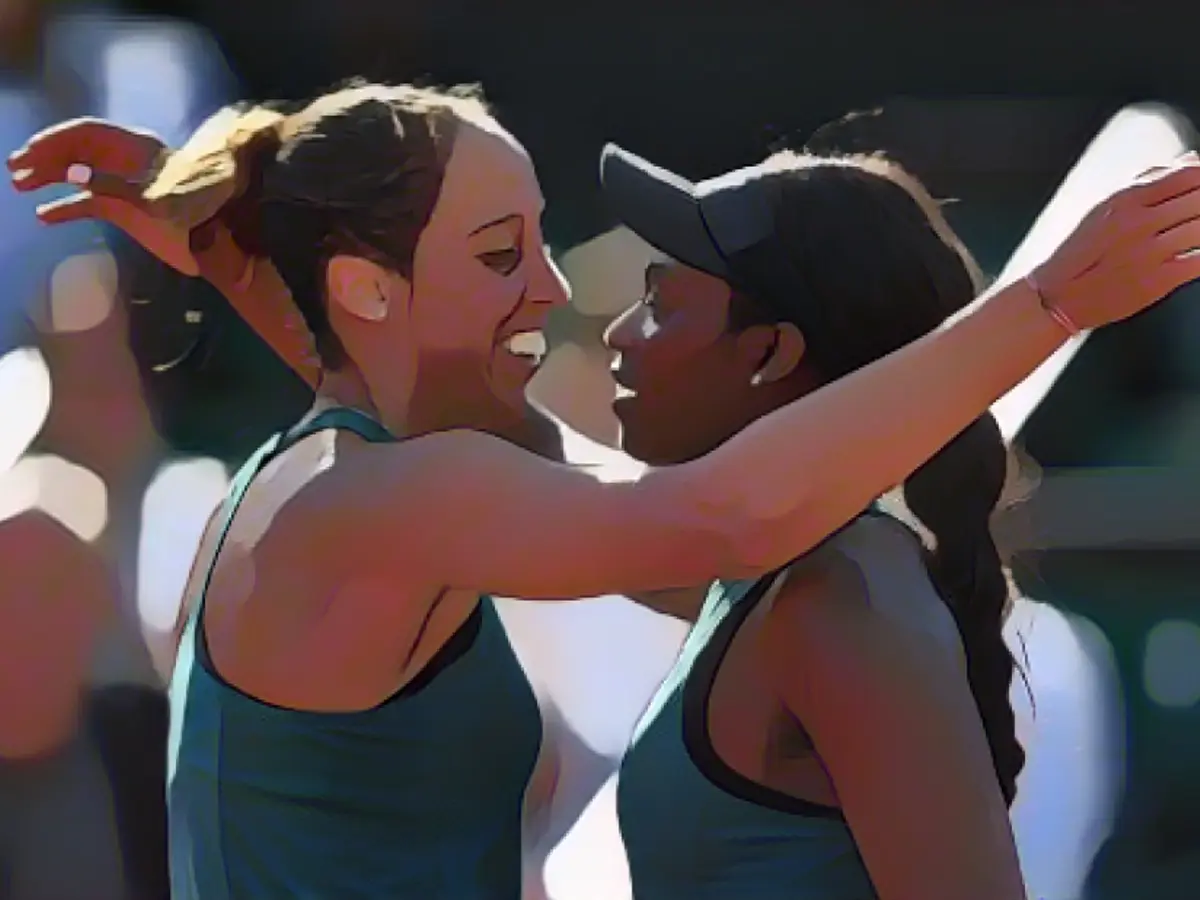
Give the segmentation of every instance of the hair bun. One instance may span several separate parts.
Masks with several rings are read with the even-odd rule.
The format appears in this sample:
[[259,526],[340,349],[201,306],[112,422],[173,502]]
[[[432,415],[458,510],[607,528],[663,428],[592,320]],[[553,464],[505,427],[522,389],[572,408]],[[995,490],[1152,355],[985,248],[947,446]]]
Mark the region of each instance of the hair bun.
[[171,153],[153,180],[143,193],[143,198],[156,212],[189,232],[219,215],[227,204],[243,196],[256,180],[266,162],[277,154],[283,142],[288,116],[260,106],[246,110],[228,108],[219,112],[198,129],[183,147]]

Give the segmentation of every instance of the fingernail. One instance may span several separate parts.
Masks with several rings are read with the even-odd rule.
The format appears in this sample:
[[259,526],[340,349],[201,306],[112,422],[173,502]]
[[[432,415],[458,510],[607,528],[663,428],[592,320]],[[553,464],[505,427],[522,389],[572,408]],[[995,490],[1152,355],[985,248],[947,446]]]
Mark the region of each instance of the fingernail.
[[79,186],[87,185],[91,180],[93,174],[91,167],[84,164],[77,163],[69,166],[66,173],[66,182]]

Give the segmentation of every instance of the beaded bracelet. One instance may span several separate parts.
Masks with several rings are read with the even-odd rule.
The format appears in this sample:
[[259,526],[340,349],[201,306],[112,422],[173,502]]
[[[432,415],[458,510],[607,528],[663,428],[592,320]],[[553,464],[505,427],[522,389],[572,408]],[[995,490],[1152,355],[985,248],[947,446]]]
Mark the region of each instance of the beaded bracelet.
[[1077,325],[1069,315],[1047,297],[1043,291],[1034,274],[1030,273],[1024,279],[1029,286],[1035,293],[1043,310],[1047,313],[1050,318],[1067,332],[1069,336],[1074,337],[1080,334],[1082,329]]

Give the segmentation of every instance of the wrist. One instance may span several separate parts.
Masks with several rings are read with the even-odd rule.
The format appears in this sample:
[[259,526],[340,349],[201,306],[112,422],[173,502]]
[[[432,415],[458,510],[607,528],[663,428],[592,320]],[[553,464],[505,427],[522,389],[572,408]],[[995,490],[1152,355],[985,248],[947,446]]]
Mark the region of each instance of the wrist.
[[1019,279],[999,289],[974,310],[988,323],[981,331],[990,337],[981,336],[982,341],[1007,344],[1014,356],[1026,358],[1035,366],[1041,362],[1037,357],[1047,358],[1067,342],[1071,335],[1068,329],[1049,312],[1043,300],[1044,293],[1026,279]]
[[1048,296],[1038,279],[1036,271],[1026,274],[1023,280],[1027,287],[1035,293],[1042,309],[1049,318],[1065,332],[1068,338],[1077,337],[1083,330],[1067,312],[1052,298]]

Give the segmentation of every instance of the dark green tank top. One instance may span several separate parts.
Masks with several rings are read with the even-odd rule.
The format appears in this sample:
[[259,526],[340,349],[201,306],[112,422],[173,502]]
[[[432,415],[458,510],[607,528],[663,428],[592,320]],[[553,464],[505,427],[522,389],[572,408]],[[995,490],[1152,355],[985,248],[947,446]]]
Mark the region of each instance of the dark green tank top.
[[[483,597],[474,613],[413,681],[373,709],[352,713],[319,713],[281,708],[251,698],[219,677],[205,648],[202,592],[184,634],[171,686],[172,720],[168,778],[172,896],[177,900],[357,900],[519,900],[521,889],[521,823],[524,792],[540,749],[541,721],[536,699],[489,598]],[[380,425],[351,409],[328,410],[290,434],[273,439],[254,456],[235,479],[226,507],[221,542],[252,479],[273,458],[301,438],[323,429],[348,429],[373,442],[393,439]]]
[[734,635],[773,580],[773,576],[759,580],[714,584],[673,668],[637,726],[630,749],[623,760],[618,781],[618,815],[629,864],[634,900],[872,900],[876,896],[848,826],[839,810],[799,800],[749,780],[727,766],[714,751],[707,730],[708,696],[719,664]]

